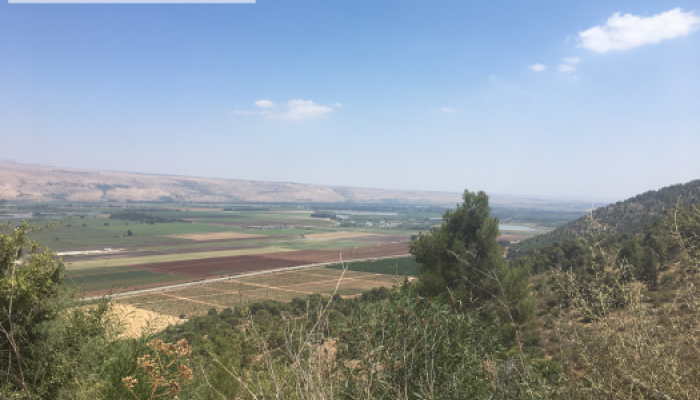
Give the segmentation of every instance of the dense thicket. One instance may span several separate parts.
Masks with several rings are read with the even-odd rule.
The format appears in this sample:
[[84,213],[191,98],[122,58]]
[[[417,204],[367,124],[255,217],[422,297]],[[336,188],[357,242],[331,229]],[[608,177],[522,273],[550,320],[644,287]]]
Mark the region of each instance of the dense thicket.
[[[665,217],[645,226],[642,234],[615,234],[611,233],[592,235],[587,238],[569,239],[536,249],[510,262],[514,266],[526,267],[534,274],[539,274],[554,270],[562,272],[572,271],[579,277],[598,275],[614,274],[617,280],[624,284],[634,279],[647,285],[648,290],[658,289],[660,274],[675,265],[687,272],[697,272],[698,266],[687,260],[694,258],[700,235],[700,208],[697,204],[686,207],[678,206],[663,212]],[[613,259],[610,264],[606,258]]]

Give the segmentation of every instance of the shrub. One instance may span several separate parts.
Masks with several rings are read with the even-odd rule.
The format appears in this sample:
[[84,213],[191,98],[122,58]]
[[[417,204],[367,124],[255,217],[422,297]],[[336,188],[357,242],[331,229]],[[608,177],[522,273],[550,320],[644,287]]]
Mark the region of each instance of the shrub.
[[676,274],[672,272],[668,272],[662,276],[660,284],[662,286],[666,286],[664,285],[670,284],[674,282],[676,278]]

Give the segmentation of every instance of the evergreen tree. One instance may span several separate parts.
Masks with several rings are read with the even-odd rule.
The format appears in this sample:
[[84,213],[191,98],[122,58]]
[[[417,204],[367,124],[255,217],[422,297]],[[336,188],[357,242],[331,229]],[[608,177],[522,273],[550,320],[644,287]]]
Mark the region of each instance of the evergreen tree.
[[639,280],[640,280],[646,284],[649,290],[658,290],[658,285],[659,269],[658,271],[659,258],[657,254],[651,246],[646,246],[644,252],[644,256],[638,269]]
[[528,272],[526,267],[508,268],[503,258],[504,249],[496,243],[499,234],[498,219],[490,217],[490,208],[487,195],[483,192],[474,193],[466,190],[463,195],[464,202],[453,211],[449,210],[443,215],[444,223],[438,228],[434,228],[426,235],[421,234],[418,239],[412,242],[411,249],[418,263],[419,287],[420,293],[425,296],[437,296],[450,292],[451,296],[472,308],[478,308],[486,302],[494,300],[501,306],[506,305],[512,319],[518,322],[527,320],[532,315],[533,305],[527,290],[527,278]]

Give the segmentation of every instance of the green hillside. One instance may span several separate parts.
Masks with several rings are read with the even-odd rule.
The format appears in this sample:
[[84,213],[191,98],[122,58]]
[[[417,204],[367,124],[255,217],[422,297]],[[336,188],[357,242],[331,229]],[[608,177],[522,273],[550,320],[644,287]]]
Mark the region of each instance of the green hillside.
[[512,258],[529,253],[532,249],[536,249],[569,239],[588,236],[592,233],[641,233],[645,225],[651,223],[663,215],[663,210],[671,208],[680,202],[684,205],[700,203],[700,180],[694,180],[684,184],[677,184],[660,189],[646,192],[629,199],[594,210],[592,214],[593,222],[590,214],[575,220],[548,233],[524,240],[509,247],[508,257]]

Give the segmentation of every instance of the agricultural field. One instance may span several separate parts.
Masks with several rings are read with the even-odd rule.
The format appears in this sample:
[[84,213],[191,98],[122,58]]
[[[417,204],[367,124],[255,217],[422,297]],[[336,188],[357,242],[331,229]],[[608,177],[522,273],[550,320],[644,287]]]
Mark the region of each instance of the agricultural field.
[[125,266],[117,267],[106,267],[75,270],[68,271],[67,283],[74,286],[79,289],[88,288],[92,291],[118,291],[127,290],[139,287],[169,284],[187,281],[191,279],[190,277],[156,273]]
[[[296,298],[306,299],[308,295],[317,294],[328,296],[335,294],[345,297],[354,297],[374,288],[391,286],[403,282],[404,276],[385,273],[360,272],[351,270],[353,263],[349,263],[347,271],[334,267],[316,267],[299,270],[262,275],[203,284],[195,286],[128,297],[117,300],[120,304],[159,314],[186,318],[207,313],[212,307],[219,311],[229,307],[240,306],[268,300],[286,302]],[[358,266],[365,263],[357,262]]]
[[312,210],[303,206],[267,206],[262,207],[209,205],[70,203],[20,203],[0,205],[1,222],[17,225],[25,218],[35,225],[49,225],[31,234],[32,238],[57,252],[67,266],[67,282],[87,296],[120,292],[258,271],[345,260],[391,256],[407,254],[410,236],[418,232],[375,231],[339,228],[339,222],[325,218],[311,218]]
[[[114,293],[289,267],[407,255],[410,238],[440,223],[445,208],[432,206],[358,205],[345,204],[320,207],[313,205],[238,205],[206,204],[70,203],[57,201],[50,203],[0,203],[0,221],[13,226],[25,219],[36,225],[49,225],[31,234],[32,238],[60,254],[67,267],[67,282],[86,296]],[[416,276],[416,263],[402,258],[397,261],[379,261],[367,263],[351,263],[350,273]],[[283,285],[270,294],[276,298],[291,293],[328,292],[328,287],[310,281],[292,290]],[[378,284],[375,280],[365,279],[361,284],[352,280],[342,284],[339,294],[354,295],[358,289]],[[533,232],[505,232],[512,241]],[[188,305],[188,313],[205,303],[220,304],[201,300]]]
[[346,264],[336,263],[328,266],[326,268],[338,270],[347,269],[347,271],[363,272],[367,273],[382,274],[411,277],[417,277],[418,273],[418,265],[414,258],[410,257],[405,257],[403,258],[399,258],[375,260],[362,262],[344,263]]

